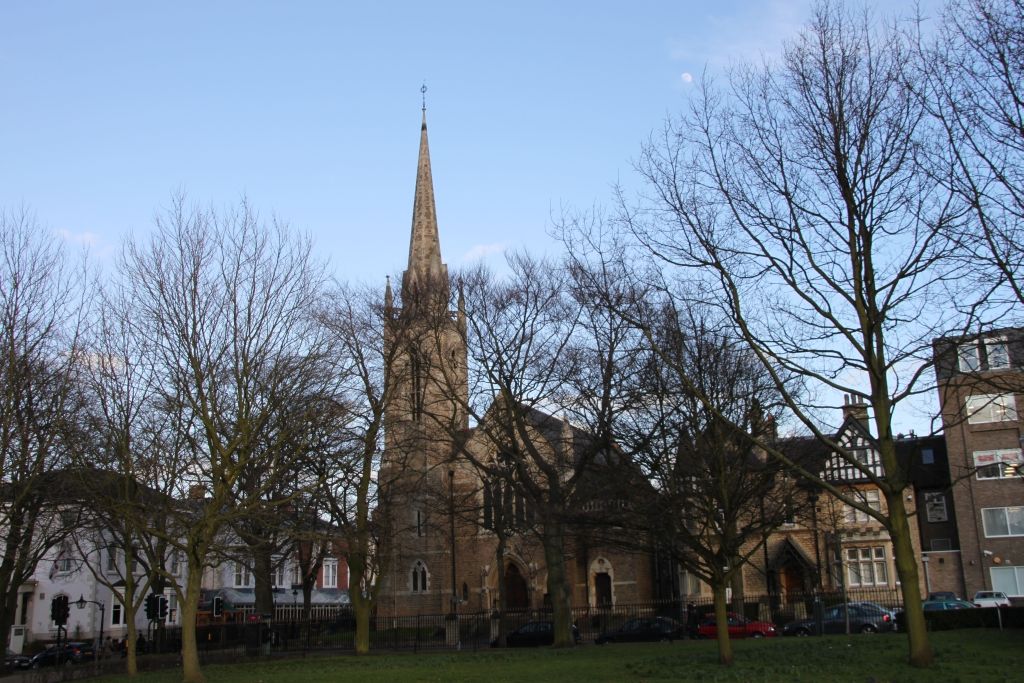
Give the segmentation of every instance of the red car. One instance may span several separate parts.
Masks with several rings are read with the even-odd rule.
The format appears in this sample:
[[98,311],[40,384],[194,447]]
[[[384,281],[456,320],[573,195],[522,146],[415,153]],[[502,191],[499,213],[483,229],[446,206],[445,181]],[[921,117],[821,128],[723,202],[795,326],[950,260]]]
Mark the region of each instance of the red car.
[[[751,621],[740,615],[729,612],[728,617],[728,629],[730,638],[753,638],[774,637],[778,635],[776,627],[769,622]],[[715,615],[711,613],[706,615],[698,627],[698,637],[716,639],[718,634]]]

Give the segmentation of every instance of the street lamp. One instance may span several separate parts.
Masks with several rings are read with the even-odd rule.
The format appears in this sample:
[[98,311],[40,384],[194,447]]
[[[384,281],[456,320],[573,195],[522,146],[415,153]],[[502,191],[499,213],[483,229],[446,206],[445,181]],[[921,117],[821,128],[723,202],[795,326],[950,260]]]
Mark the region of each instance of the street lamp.
[[82,594],[76,603],[77,606],[80,610],[85,608],[86,604],[91,604],[98,605],[101,613],[100,625],[98,642],[96,644],[94,648],[94,659],[98,659],[99,651],[103,644],[103,631],[105,619],[105,604],[102,602],[90,600],[86,600]]

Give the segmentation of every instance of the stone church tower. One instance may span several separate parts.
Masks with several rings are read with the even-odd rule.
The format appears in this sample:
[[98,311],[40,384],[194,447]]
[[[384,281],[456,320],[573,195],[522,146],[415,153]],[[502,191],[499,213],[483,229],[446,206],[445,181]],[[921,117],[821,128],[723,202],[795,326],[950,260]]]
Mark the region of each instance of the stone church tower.
[[[498,447],[483,428],[470,429],[466,406],[468,384],[465,310],[461,290],[452,306],[452,288],[441,255],[424,111],[420,142],[408,262],[397,299],[389,283],[385,292],[385,343],[392,394],[385,410],[385,451],[378,479],[382,499],[378,512],[381,560],[377,613],[381,617],[487,612],[498,607],[499,588],[504,591],[506,607],[511,610],[542,610],[548,602],[544,553],[535,533],[519,530],[499,544],[494,524],[499,505],[504,515],[514,513],[525,526],[533,517],[522,494],[496,493],[495,484],[484,482],[471,462],[484,463],[498,455]],[[651,558],[596,545],[584,534],[570,532],[565,546],[567,578],[574,605],[601,605],[652,598]],[[563,420],[531,409],[527,418],[537,435],[533,443],[557,458],[578,431]],[[488,420],[489,410],[478,419]]]
[[381,577],[379,614],[442,613],[450,609],[452,590],[449,520],[442,512],[451,481],[457,449],[456,437],[468,432],[468,420],[464,405],[467,389],[465,321],[460,294],[457,310],[450,309],[451,287],[441,255],[424,108],[420,140],[408,264],[402,276],[400,301],[397,306],[389,281],[385,294],[385,356],[390,359],[390,380],[394,392],[385,413],[385,451],[380,474],[387,538],[383,540],[385,569]]

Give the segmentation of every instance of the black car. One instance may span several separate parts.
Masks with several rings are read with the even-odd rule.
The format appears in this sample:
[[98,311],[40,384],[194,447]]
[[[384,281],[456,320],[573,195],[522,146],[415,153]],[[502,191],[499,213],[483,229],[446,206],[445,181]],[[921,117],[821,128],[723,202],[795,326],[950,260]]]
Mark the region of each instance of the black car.
[[91,661],[95,658],[95,649],[91,643],[73,641],[63,644],[60,648],[52,646],[34,656],[31,660],[30,668],[38,668],[60,664],[76,664]]
[[13,652],[7,649],[5,656],[4,671],[9,673],[15,671],[31,668],[31,658],[27,656],[13,653]]
[[[822,622],[822,631],[826,634],[846,634],[847,610],[849,614],[850,633],[875,633],[893,631],[896,624],[891,611],[871,603],[850,603],[829,608],[824,611]],[[817,633],[817,619],[811,618],[787,624],[783,629],[783,635],[792,636],[807,636]]]
[[594,641],[598,644],[617,642],[653,642],[664,641],[668,642],[683,638],[686,628],[680,623],[668,617],[644,617],[627,620],[618,630],[601,634]]
[[[531,621],[505,636],[507,647],[526,647],[552,645],[554,641],[553,622],[549,621]],[[580,633],[574,624],[572,630],[574,640],[576,644],[580,644]],[[492,647],[498,647],[498,639],[491,642]]]

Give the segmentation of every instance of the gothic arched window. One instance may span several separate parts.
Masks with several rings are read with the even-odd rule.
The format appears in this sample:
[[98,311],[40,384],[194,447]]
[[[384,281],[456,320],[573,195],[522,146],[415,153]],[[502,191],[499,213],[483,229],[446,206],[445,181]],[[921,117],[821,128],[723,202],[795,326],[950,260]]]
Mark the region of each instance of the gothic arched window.
[[412,419],[418,421],[422,415],[424,404],[425,378],[425,364],[423,356],[421,352],[417,347],[412,346],[409,353],[410,358],[409,365],[410,399],[410,406]]
[[428,585],[428,576],[426,566],[423,561],[417,560],[414,564],[411,573],[411,588],[413,592],[423,592],[427,591]]

